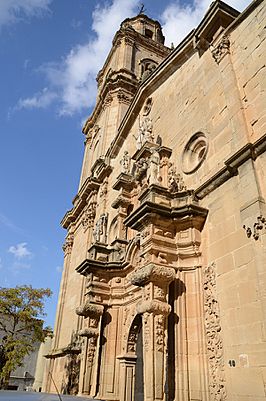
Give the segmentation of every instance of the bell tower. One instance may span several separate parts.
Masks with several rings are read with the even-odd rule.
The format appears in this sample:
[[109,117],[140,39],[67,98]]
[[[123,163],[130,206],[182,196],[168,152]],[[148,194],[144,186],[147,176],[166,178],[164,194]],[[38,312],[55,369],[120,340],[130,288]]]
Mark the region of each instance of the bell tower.
[[[111,49],[102,68],[99,72],[97,78],[98,87],[96,102],[93,112],[84,125],[83,130],[85,137],[85,146],[83,164],[79,188],[78,192],[73,201],[73,206],[64,216],[61,224],[67,231],[64,247],[64,267],[59,295],[53,349],[46,358],[50,358],[49,367],[50,376],[46,378],[45,391],[56,391],[51,377],[55,380],[60,391],[64,391],[64,387],[71,387],[70,391],[77,391],[77,383],[72,382],[64,366],[74,363],[77,368],[79,380],[79,392],[83,394],[96,392],[97,384],[93,376],[92,355],[88,353],[85,358],[79,359],[78,355],[84,333],[79,335],[82,328],[84,310],[75,307],[83,302],[84,294],[88,293],[88,280],[76,272],[76,268],[88,257],[88,247],[94,242],[106,242],[106,233],[104,229],[108,218],[106,196],[109,183],[107,177],[110,172],[110,165],[107,155],[108,147],[116,135],[119,127],[138,89],[149,74],[170,54],[170,49],[164,46],[164,39],[160,24],[142,13],[132,18],[123,21],[113,40]],[[101,320],[102,309],[97,307],[93,313],[95,325]],[[93,347],[96,337],[87,344]]]
[[98,89],[96,104],[93,112],[84,125],[83,132],[86,138],[85,143],[85,149],[83,165],[80,184],[80,187],[93,172],[94,163],[99,159],[104,157],[107,150],[112,140],[116,134],[119,126],[138,88],[141,84],[166,57],[170,53],[170,49],[164,45],[164,38],[159,22],[151,19],[144,14],[140,14],[132,18],[129,18],[123,21],[113,40],[111,49],[103,67],[99,72],[97,77]]

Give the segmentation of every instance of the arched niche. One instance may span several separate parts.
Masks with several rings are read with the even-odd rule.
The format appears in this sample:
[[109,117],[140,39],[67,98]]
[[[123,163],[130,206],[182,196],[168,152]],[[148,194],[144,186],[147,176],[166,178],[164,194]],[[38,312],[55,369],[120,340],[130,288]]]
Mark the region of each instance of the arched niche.
[[116,215],[112,221],[110,225],[109,231],[108,234],[108,239],[112,241],[116,240],[118,237],[118,219]]
[[127,247],[126,252],[125,259],[132,267],[136,267],[139,261],[140,245],[140,239],[138,235],[136,235],[134,239],[130,240],[130,241]]

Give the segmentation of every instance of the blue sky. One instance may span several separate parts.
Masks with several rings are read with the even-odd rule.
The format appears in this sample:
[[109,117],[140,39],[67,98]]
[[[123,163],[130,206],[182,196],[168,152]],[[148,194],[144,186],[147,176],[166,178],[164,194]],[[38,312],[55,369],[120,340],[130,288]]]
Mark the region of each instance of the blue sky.
[[[47,317],[46,323],[53,326],[64,255],[61,249],[65,234],[59,223],[64,214],[71,206],[71,201],[77,191],[83,154],[83,136],[81,132],[82,122],[91,114],[96,92],[95,77],[111,47],[111,40],[121,21],[127,17],[135,15],[141,2],[132,0],[0,0],[0,117],[1,129],[0,171],[1,179],[0,217],[0,286],[9,287],[24,284],[30,284],[35,287],[50,287],[54,295],[46,304]],[[172,41],[176,44],[200,21],[209,4],[207,0],[184,3],[176,1],[145,0],[146,13],[162,23],[168,46]],[[229,3],[241,11],[249,2],[245,0],[233,0]]]

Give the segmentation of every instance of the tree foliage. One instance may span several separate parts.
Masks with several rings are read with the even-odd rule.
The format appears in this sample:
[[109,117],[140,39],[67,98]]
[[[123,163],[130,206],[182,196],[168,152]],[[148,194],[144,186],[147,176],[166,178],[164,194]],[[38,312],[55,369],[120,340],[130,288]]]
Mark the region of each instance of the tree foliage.
[[50,289],[35,289],[30,286],[18,286],[14,288],[8,288],[0,287],[0,388],[6,388],[12,371],[22,364],[24,357],[32,351],[38,342],[43,342],[47,334],[48,328],[44,329],[42,319],[45,315],[44,310],[44,299],[51,296],[52,293]]

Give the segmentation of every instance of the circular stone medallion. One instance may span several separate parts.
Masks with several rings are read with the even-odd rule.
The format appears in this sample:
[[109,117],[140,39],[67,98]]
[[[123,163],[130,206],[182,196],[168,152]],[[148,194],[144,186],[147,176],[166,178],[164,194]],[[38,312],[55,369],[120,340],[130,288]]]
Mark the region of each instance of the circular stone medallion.
[[208,145],[207,140],[205,136],[202,132],[198,132],[193,135],[187,143],[182,154],[182,169],[185,174],[191,174],[195,172],[201,165],[205,159],[207,154],[208,149]]

